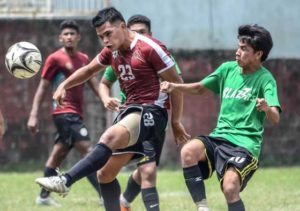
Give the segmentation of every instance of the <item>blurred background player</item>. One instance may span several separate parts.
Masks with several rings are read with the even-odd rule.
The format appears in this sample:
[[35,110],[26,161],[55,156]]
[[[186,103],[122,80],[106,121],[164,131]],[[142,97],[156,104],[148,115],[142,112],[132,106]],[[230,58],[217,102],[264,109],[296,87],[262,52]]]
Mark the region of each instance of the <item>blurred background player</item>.
[[[140,171],[142,177],[141,186],[142,199],[147,210],[155,211],[159,210],[159,201],[156,186],[156,164],[154,147],[159,140],[158,137],[165,133],[165,129],[168,121],[167,107],[169,106],[169,97],[171,97],[171,123],[175,139],[178,144],[186,142],[189,137],[184,128],[181,122],[183,99],[181,92],[173,92],[170,96],[162,93],[159,90],[160,78],[168,81],[180,83],[182,81],[176,71],[174,61],[169,57],[169,53],[164,45],[154,38],[141,35],[128,29],[122,14],[113,7],[109,7],[99,11],[97,15],[93,18],[93,24],[99,37],[105,46],[95,59],[85,66],[81,68],[60,84],[55,92],[53,98],[61,105],[65,91],[82,83],[100,71],[104,71],[107,65],[112,65],[117,71],[121,88],[124,91],[127,98],[116,120],[114,125],[110,126],[101,136],[98,143],[94,148],[92,152],[78,162],[67,172],[61,176],[38,178],[34,181],[40,185],[50,190],[65,196],[70,190],[71,185],[85,176],[99,169],[112,169],[120,163],[127,164],[132,157],[125,154],[121,159],[117,159],[116,156],[111,156],[114,151],[120,149],[127,149],[138,146],[140,148],[138,152],[143,153],[145,160],[149,160],[149,162],[139,167],[144,169]],[[119,184],[116,176],[118,171],[108,181],[101,180],[101,190],[104,201],[104,206],[107,211],[113,211],[120,210],[119,198],[121,193]]]
[[244,211],[245,209],[243,201],[240,197],[240,193],[246,186],[248,182],[258,167],[258,160],[263,139],[262,137],[264,129],[263,124],[266,117],[272,125],[279,123],[280,119],[279,113],[281,110],[277,94],[277,87],[276,82],[270,71],[263,67],[262,63],[266,60],[273,45],[271,34],[263,27],[256,25],[241,25],[238,30],[238,48],[236,52],[236,61],[232,61],[224,63],[211,74],[198,83],[180,84],[165,82],[161,83],[161,90],[168,93],[177,90],[187,93],[194,94],[203,94],[209,90],[219,95],[221,100],[220,111],[218,118],[217,126],[209,136],[199,136],[186,143],[181,150],[181,158],[184,176],[186,184],[198,211],[208,211],[204,182],[203,180],[209,178],[215,169],[218,178],[220,182],[222,191],[226,199],[229,211]]
[[[100,83],[100,93],[102,101],[105,107],[111,111],[118,111],[120,104],[123,104],[126,100],[125,94],[121,89],[120,94],[120,100],[117,99],[110,96],[110,90],[114,82],[116,82],[118,79],[111,66],[106,68],[106,69]],[[140,193],[141,189],[141,177],[140,173],[137,168],[129,178],[125,192],[121,194],[120,199],[121,211],[130,211],[130,204],[136,197]],[[137,14],[130,17],[127,22],[127,27],[131,30],[143,35],[152,36],[151,25],[151,21],[147,16]],[[156,161],[158,165],[165,137],[165,134],[160,137],[160,141],[161,145],[155,149],[156,151]],[[172,55],[171,57],[175,63],[176,70],[179,75],[181,75],[181,71],[178,65]],[[101,174],[98,174],[98,180],[100,180]],[[138,163],[139,166],[143,163]]]
[[[91,149],[91,144],[88,132],[83,122],[83,100],[84,84],[70,89],[66,92],[65,103],[61,108],[53,101],[52,116],[57,130],[55,138],[55,143],[46,164],[44,171],[44,176],[52,176],[57,175],[56,168],[58,168],[73,147],[84,157]],[[76,22],[72,20],[65,20],[60,25],[59,41],[62,43],[63,47],[48,56],[42,70],[41,79],[34,97],[29,119],[27,125],[29,130],[35,135],[38,131],[38,119],[39,109],[49,87],[52,85],[54,91],[60,83],[71,75],[75,71],[81,67],[89,63],[89,59],[87,55],[81,52],[77,51],[77,46],[80,39],[80,31]],[[39,205],[50,205],[59,206],[49,195],[50,193],[44,189],[42,189],[35,202]],[[88,176],[86,176],[96,190],[101,200],[100,190],[95,173]],[[97,89],[98,87],[98,80],[94,77],[88,81],[90,87],[97,97],[99,97]]]

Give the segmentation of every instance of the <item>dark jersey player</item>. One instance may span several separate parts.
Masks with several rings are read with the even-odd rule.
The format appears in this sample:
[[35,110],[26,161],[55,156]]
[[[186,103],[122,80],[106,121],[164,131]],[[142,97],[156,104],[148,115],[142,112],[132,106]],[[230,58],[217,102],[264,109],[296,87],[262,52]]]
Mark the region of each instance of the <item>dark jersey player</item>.
[[[52,176],[57,175],[56,168],[59,167],[62,162],[73,147],[84,157],[91,149],[91,144],[88,132],[83,122],[83,99],[84,83],[82,85],[69,89],[66,93],[64,106],[58,106],[53,100],[52,114],[53,120],[57,130],[55,138],[55,144],[46,163],[46,166],[44,170],[44,176]],[[79,68],[89,63],[89,59],[87,55],[81,52],[77,51],[77,46],[80,39],[79,27],[75,21],[67,20],[60,23],[60,30],[59,41],[62,43],[63,47],[48,56],[43,68],[40,82],[34,97],[32,108],[28,122],[28,129],[34,134],[38,132],[38,116],[41,104],[46,94],[49,87],[52,86],[54,90],[67,78]],[[58,205],[49,195],[48,191],[42,188],[40,195],[36,198],[36,203],[40,205]],[[100,194],[100,190],[97,184],[96,174],[92,174],[87,177],[99,194]],[[99,96],[97,90],[98,83],[96,78],[91,78],[88,83],[97,96]]]

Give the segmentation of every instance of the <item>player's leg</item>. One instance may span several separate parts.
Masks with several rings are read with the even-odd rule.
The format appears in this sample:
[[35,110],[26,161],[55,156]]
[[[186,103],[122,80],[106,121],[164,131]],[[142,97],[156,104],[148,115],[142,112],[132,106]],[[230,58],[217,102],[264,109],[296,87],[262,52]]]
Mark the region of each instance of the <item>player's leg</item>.
[[119,198],[121,191],[120,186],[116,177],[122,168],[124,166],[130,161],[133,155],[134,154],[128,153],[125,154],[117,155],[112,156],[104,166],[104,167],[97,171],[97,177],[100,184],[103,200],[104,198],[104,204],[105,208],[107,211],[111,210],[115,211],[120,209]]
[[[57,174],[56,169],[66,157],[69,151],[68,147],[62,143],[58,142],[54,144],[53,148],[47,161],[46,164],[44,171],[44,176],[47,177],[56,176]],[[50,197],[50,192],[43,188],[42,187],[40,194],[37,198],[36,200],[36,204],[40,205],[55,206],[60,206],[54,199]]]
[[[53,116],[53,121],[55,126],[57,130],[55,134],[55,143],[46,163],[46,166],[44,170],[44,176],[47,177],[56,176],[57,174],[56,168],[60,166],[61,162],[65,159],[68,153],[71,148],[70,141],[70,129],[69,131],[70,126],[64,114],[60,114],[62,115],[57,115]],[[37,205],[38,204],[47,205],[57,205],[53,199],[49,197],[50,192],[43,188],[42,189],[40,195],[36,200]]]
[[241,211],[245,210],[245,208],[242,200],[241,199],[239,194],[240,192],[241,183],[239,174],[238,173],[235,168],[231,167],[226,171],[226,172],[223,178],[222,187],[223,192],[225,196],[228,206],[228,210],[231,211]]
[[142,197],[145,207],[147,211],[159,211],[159,198],[158,193],[156,187],[156,178],[157,174],[156,167],[156,161],[154,160],[155,161],[144,163],[146,164],[139,165],[138,170],[140,172],[141,176],[141,191]]
[[130,211],[130,205],[141,191],[141,178],[140,173],[137,168],[130,176],[128,180],[127,185],[124,192],[120,195],[120,199],[121,211]]
[[[92,147],[88,131],[85,126],[82,119],[79,115],[75,114],[69,114],[68,119],[70,123],[70,127],[72,142],[76,150],[80,153],[82,157],[85,157],[92,149]],[[97,172],[94,172],[87,176],[87,178],[96,191],[100,199],[100,204],[102,204],[102,201],[100,188],[97,180],[96,173]]]
[[68,194],[69,188],[73,183],[103,167],[111,156],[113,150],[124,148],[129,144],[133,144],[137,141],[132,140],[133,134],[131,130],[139,130],[139,124],[141,116],[140,113],[134,112],[124,117],[121,121],[125,120],[126,123],[131,123],[132,128],[128,128],[126,124],[117,124],[112,126],[106,130],[100,138],[99,142],[89,154],[78,162],[63,176],[58,177],[42,178],[38,178],[35,180],[38,184],[51,191],[57,192],[64,196]]
[[247,183],[250,179],[258,167],[258,163],[257,159],[252,156],[249,152],[242,148],[237,147],[227,144],[225,145],[219,146],[216,152],[216,169],[217,175],[221,182],[223,192],[227,202],[229,211],[241,211],[245,210],[245,208],[242,200],[240,197],[240,192],[245,188]]
[[204,211],[208,210],[208,206],[207,206],[205,189],[203,172],[202,172],[198,162],[205,162],[206,160],[205,150],[205,146],[203,142],[196,138],[192,140],[185,144],[181,150],[181,159],[183,171],[184,176],[186,185],[198,210]]
[[[84,157],[92,150],[91,143],[92,142],[88,141],[84,140],[86,141],[76,141],[74,144],[74,146],[79,153],[80,153],[82,157]],[[94,172],[87,176],[87,178],[91,184],[97,192],[100,199],[100,204],[104,203],[102,201],[101,192],[97,178],[96,173],[97,172]]]

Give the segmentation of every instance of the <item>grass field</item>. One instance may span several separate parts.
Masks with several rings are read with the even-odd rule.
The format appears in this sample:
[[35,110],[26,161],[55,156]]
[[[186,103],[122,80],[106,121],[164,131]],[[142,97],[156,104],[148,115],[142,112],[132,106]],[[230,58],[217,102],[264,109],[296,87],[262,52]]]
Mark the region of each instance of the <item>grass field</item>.
[[[66,198],[61,198],[57,195],[52,194],[56,200],[63,205],[59,208],[41,207],[36,206],[34,202],[40,188],[34,182],[35,178],[41,176],[42,172],[24,173],[0,173],[0,211],[34,211],[39,210],[46,211],[50,210],[73,211],[82,211],[105,210],[98,205],[98,200],[94,191],[86,180],[81,180],[72,187],[72,190]],[[257,171],[245,190],[241,195],[248,211],[300,211],[300,168],[262,168]],[[194,211],[195,208],[185,186],[181,171],[174,171],[160,170],[158,178],[158,190],[160,195],[161,211]],[[206,182],[206,187],[208,202],[212,211],[223,211],[227,210],[226,204],[215,175],[211,179]],[[132,205],[132,211],[143,211],[144,209],[140,196]],[[124,187],[130,172],[122,172],[119,176],[120,184]]]

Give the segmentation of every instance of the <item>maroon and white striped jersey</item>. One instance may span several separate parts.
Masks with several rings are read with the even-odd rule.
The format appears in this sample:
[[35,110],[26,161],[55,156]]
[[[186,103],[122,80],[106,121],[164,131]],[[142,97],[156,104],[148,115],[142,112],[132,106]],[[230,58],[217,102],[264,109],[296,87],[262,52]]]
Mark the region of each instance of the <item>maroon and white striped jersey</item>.
[[119,81],[121,89],[126,95],[127,99],[124,105],[126,106],[132,104],[154,104],[164,108],[169,108],[169,103],[168,94],[160,92],[160,85],[159,74],[173,66],[174,66],[174,62],[170,57],[169,53],[165,46],[157,40],[149,36],[144,36],[137,33],[136,32],[135,37],[128,50],[124,51],[117,51],[111,52],[108,48],[104,48],[97,57],[98,63],[102,65],[111,65]]

